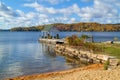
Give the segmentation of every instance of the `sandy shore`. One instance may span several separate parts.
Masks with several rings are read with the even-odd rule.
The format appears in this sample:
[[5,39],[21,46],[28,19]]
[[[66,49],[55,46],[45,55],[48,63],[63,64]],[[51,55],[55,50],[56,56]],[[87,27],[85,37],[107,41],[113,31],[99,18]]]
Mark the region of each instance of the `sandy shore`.
[[80,68],[73,69],[69,70],[62,71],[49,73],[34,75],[25,76],[9,79],[6,80],[120,80],[120,67],[115,68],[117,69],[109,70],[103,70],[103,65],[99,64],[94,64],[92,65]]

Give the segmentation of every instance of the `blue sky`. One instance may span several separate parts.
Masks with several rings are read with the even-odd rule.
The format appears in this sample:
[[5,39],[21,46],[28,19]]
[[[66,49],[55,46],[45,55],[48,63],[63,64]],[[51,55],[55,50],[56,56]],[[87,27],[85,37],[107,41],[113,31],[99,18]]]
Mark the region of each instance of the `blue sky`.
[[37,25],[47,24],[54,23],[69,23],[86,22],[91,22],[108,23],[120,23],[120,0],[1,0],[0,7],[0,29],[9,29],[15,27],[27,27]]

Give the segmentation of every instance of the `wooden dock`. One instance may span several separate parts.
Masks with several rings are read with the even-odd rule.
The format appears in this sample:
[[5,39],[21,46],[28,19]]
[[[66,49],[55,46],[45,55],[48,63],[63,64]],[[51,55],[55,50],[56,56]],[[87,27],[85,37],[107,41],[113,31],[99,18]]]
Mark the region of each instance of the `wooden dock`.
[[40,38],[39,41],[42,42],[52,44],[63,44],[64,42],[64,40],[62,39],[48,39]]

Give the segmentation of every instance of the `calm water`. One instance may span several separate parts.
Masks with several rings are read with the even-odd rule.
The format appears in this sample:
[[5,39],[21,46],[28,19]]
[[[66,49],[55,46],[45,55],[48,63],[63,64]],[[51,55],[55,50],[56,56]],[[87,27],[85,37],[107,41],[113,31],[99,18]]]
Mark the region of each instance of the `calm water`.
[[112,40],[115,38],[113,37],[118,37],[120,41],[120,32],[60,32],[62,33],[58,33],[62,35],[61,38],[72,35],[74,35],[74,34],[79,36],[83,34],[85,34],[91,36],[91,35],[94,37],[94,41],[97,42],[105,41]]
[[[24,75],[35,74],[47,72],[68,69],[80,66],[80,65],[75,64],[71,62],[67,62],[65,58],[61,56],[55,54],[52,48],[55,46],[48,46],[44,44],[38,42],[38,40],[40,36],[41,33],[39,32],[0,32],[0,80],[4,79],[2,78],[7,78],[19,76]],[[69,36],[73,34],[79,35],[84,34],[92,35],[94,36],[94,40],[100,42],[100,41],[113,40],[114,37],[116,37],[120,38],[120,32],[85,32],[80,33],[76,32],[60,32],[61,38],[66,37],[64,36]]]

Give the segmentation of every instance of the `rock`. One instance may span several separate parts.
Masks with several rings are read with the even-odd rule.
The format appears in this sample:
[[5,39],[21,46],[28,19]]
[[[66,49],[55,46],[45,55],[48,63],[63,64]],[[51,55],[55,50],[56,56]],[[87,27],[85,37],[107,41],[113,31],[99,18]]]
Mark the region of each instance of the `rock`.
[[109,61],[111,66],[117,66],[119,61],[119,59],[114,58],[110,58]]
[[81,57],[84,58],[88,59],[88,56],[86,54],[82,54]]
[[78,58],[81,58],[81,54],[78,54]]
[[87,59],[83,58],[80,58],[80,61],[83,63],[87,63],[88,62]]
[[97,56],[97,54],[93,54],[92,52],[91,57],[92,58],[96,58]]
[[93,63],[93,59],[88,59],[89,64],[90,63]]
[[100,59],[107,61],[109,58],[109,56],[105,55],[98,54],[97,58]]
[[107,55],[99,54],[95,54],[89,51],[85,51],[76,49],[75,47],[71,47],[62,45],[56,45],[55,51],[60,53],[66,56],[68,56],[76,59],[80,59],[84,61],[86,61],[92,63],[94,60],[94,63],[103,63],[109,59],[110,59],[110,65],[116,65],[114,66],[118,65],[118,62],[119,60],[113,57]]

